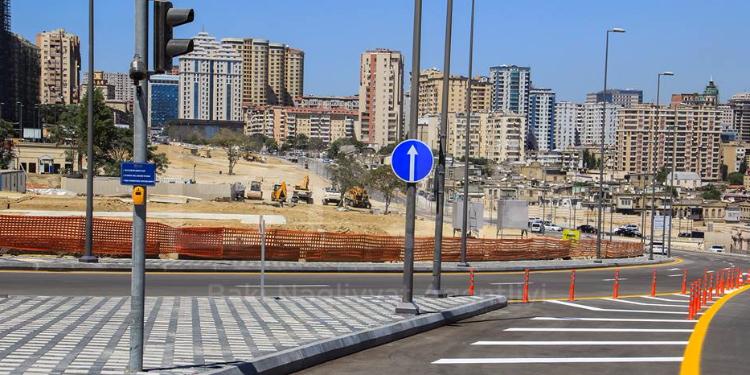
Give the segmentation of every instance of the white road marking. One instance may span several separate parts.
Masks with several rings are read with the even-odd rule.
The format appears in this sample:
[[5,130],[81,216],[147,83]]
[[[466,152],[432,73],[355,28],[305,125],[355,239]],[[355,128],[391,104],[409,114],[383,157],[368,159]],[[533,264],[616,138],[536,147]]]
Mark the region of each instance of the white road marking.
[[639,298],[641,298],[655,300],[670,302],[681,303],[689,303],[689,301],[683,300],[677,300],[664,298],[648,296],[643,296]]
[[[602,279],[602,281],[615,281],[614,277],[609,279]],[[621,281],[628,280],[628,278],[620,278],[617,280]]]
[[561,358],[456,358],[442,359],[432,362],[432,364],[539,364],[562,363],[624,363],[647,362],[682,362],[683,357],[581,357],[577,358],[573,357],[565,357]]
[[[521,282],[498,282],[494,283],[490,283],[490,285],[522,285],[525,283]],[[532,282],[527,283],[530,285],[534,283]]]
[[565,317],[535,317],[530,320],[553,321],[595,321],[618,322],[651,322],[674,323],[694,323],[698,320],[676,319],[639,319],[617,318],[587,318]]
[[[319,284],[290,284],[288,285],[278,284],[276,285],[265,285],[266,288],[301,288],[305,287],[322,288],[329,287],[329,285]],[[260,285],[236,285],[233,287],[242,288],[260,288]]]
[[679,268],[673,268],[671,269],[667,270],[669,271],[681,271],[681,269]]
[[669,314],[675,314],[686,315],[686,311],[664,311],[642,310],[616,309],[608,309],[589,306],[568,302],[562,301],[557,301],[553,300],[546,302],[559,304],[583,309],[592,311],[611,312],[618,312],[641,313]]
[[629,328],[551,328],[529,327],[513,327],[503,330],[509,332],[629,332],[652,333],[689,333],[693,331],[692,329],[651,329]]
[[668,277],[681,277],[684,275],[682,274],[672,274],[668,275]]
[[479,341],[471,344],[475,346],[570,346],[608,346],[606,345],[619,346],[642,345],[646,346],[651,345],[678,345],[682,346],[687,345],[688,341]]
[[672,293],[672,295],[685,298],[690,298],[689,294],[674,293],[673,295]]
[[638,305],[645,306],[669,307],[674,307],[683,308],[686,306],[670,304],[648,303],[633,301],[621,299],[605,298],[602,299],[604,300],[622,303]]

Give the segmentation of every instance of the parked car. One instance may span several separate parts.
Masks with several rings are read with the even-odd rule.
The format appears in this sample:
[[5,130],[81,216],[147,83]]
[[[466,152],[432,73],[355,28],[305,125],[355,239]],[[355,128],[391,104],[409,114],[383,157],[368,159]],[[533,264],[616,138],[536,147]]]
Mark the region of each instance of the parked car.
[[325,191],[323,199],[323,204],[326,205],[330,203],[334,203],[338,205],[339,204],[341,199],[341,195],[337,188],[329,187],[324,189],[326,190]]
[[544,233],[545,228],[541,222],[535,222],[530,224],[530,231],[536,233]]
[[597,229],[594,227],[588,224],[583,224],[585,225],[578,226],[577,229],[583,233],[595,234],[597,233]]
[[545,231],[556,232],[561,232],[562,230],[563,229],[559,226],[551,223],[549,224],[545,224],[544,227]]
[[710,252],[715,253],[724,253],[725,251],[725,247],[722,245],[712,245],[710,249]]
[[616,229],[614,232],[615,235],[623,236],[628,237],[641,237],[641,233],[636,229],[631,228],[633,227],[629,227],[625,226],[627,227],[621,227]]

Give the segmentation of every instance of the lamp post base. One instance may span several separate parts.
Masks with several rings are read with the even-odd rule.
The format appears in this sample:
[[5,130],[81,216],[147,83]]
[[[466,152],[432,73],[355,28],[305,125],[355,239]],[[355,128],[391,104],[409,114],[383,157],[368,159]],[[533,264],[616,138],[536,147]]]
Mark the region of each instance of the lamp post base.
[[90,256],[84,255],[79,258],[78,261],[82,263],[98,263],[98,259],[97,257],[92,255]]
[[413,302],[399,302],[396,307],[395,312],[396,314],[400,314],[419,315],[420,311],[419,312],[419,307]]

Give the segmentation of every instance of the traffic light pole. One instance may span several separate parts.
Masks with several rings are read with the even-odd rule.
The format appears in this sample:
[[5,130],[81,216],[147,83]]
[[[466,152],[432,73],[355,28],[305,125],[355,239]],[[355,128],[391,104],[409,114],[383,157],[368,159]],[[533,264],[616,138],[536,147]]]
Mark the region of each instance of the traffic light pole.
[[[131,301],[130,326],[130,353],[128,370],[132,373],[143,371],[144,335],[145,276],[145,251],[146,217],[145,191],[144,193],[144,204],[134,205],[133,217],[132,242]],[[136,93],[134,109],[133,148],[134,163],[146,163],[147,137],[146,117],[148,113],[147,104],[148,74],[145,74],[140,80],[134,81]],[[135,0],[135,59],[140,60],[143,65],[148,67],[148,47],[149,13],[148,0]]]
[[[403,283],[403,293],[402,300],[396,307],[396,314],[419,314],[419,309],[413,300],[414,243],[415,229],[416,203],[416,183],[407,183],[406,194],[407,198],[406,207],[405,237]],[[416,109],[409,112],[410,116],[408,138],[413,139],[417,139],[418,97],[420,65],[422,0],[415,0],[414,16],[412,62],[411,87],[410,108]]]
[[91,263],[95,263],[99,260],[93,255],[93,183],[95,171],[96,171],[93,152],[93,139],[94,135],[93,126],[94,84],[93,86],[94,64],[94,0],[89,0],[89,54],[88,58],[89,68],[89,76],[87,86],[87,163],[86,186],[86,206],[85,229],[85,244],[84,255],[79,260],[80,262]]

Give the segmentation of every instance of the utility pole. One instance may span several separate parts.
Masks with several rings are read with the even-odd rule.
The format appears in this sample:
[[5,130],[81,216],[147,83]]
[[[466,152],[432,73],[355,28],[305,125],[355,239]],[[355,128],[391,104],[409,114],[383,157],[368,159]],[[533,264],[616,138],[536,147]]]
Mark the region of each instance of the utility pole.
[[[132,252],[130,334],[130,353],[128,371],[133,373],[143,371],[144,333],[145,276],[146,214],[146,187],[144,187],[144,204],[133,205]],[[134,81],[135,89],[133,145],[134,163],[146,163],[147,102],[149,54],[148,55],[149,11],[148,0],[135,0],[135,54],[133,64],[131,68],[131,77]],[[88,81],[93,81],[91,76]]]
[[79,258],[79,262],[90,263],[95,263],[99,261],[93,254],[93,197],[94,193],[93,188],[94,175],[96,171],[93,152],[93,141],[94,135],[93,124],[94,86],[93,82],[94,68],[94,0],[89,0],[89,36],[88,40],[89,46],[88,58],[89,70],[89,75],[87,85],[87,163],[86,186],[86,207],[85,230],[85,244],[84,255]]
[[444,52],[442,104],[441,113],[441,120],[439,136],[439,151],[434,190],[437,204],[434,243],[433,278],[431,289],[427,291],[427,296],[441,298],[447,297],[447,293],[442,291],[441,280],[442,247],[443,233],[444,211],[445,200],[444,196],[445,184],[446,144],[450,73],[451,40],[452,30],[452,22],[453,0],[447,0]]
[[[414,240],[416,207],[416,183],[407,183],[406,192],[406,219],[405,226],[403,288],[403,293],[402,300],[396,307],[396,314],[419,314],[419,308],[413,301],[413,280],[414,258]],[[408,138],[413,139],[417,138],[418,103],[420,64],[422,0],[415,0],[414,5],[412,60],[410,110],[410,121],[408,131]]]
[[462,225],[462,231],[460,251],[460,259],[459,266],[468,267],[467,256],[467,246],[469,229],[468,226],[468,216],[470,200],[469,199],[469,172],[471,121],[471,109],[472,95],[471,91],[472,85],[473,53],[474,39],[474,28],[475,0],[472,0],[471,10],[470,31],[469,54],[469,59],[467,89],[466,112],[466,128],[464,162],[464,173]]
[[[650,165],[652,165],[651,203],[650,231],[649,260],[653,260],[654,225],[656,192],[655,191],[657,174],[659,173],[656,169],[656,160],[650,160]],[[651,158],[656,159],[656,150],[657,144],[655,139],[661,122],[660,119],[660,84],[662,76],[672,76],[675,74],[671,72],[663,72],[657,74],[657,90],[655,115],[656,119],[651,134],[653,134],[653,138],[651,140],[652,147]],[[664,223],[662,219],[662,233],[664,229]],[[664,245],[662,242],[662,248]]]

